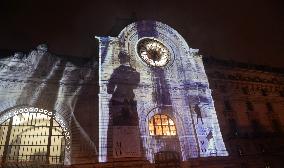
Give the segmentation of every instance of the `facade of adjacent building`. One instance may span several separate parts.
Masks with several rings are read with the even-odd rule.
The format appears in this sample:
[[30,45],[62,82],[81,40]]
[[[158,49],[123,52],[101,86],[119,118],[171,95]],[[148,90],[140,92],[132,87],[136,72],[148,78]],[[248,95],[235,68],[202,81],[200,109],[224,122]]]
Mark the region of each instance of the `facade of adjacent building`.
[[283,142],[283,115],[284,103],[283,86],[284,82],[283,73],[283,69],[277,69],[269,67],[218,60],[211,58],[204,59],[207,74],[209,79],[210,87],[213,91],[213,96],[218,117],[224,140],[229,153],[230,157],[234,159],[239,167],[283,167]]
[[283,131],[284,121],[284,71],[279,69],[220,60],[208,57],[203,57],[182,38],[177,31],[162,23],[153,21],[140,21],[126,26],[117,37],[97,37],[99,44],[99,53],[92,59],[77,58],[57,55],[48,51],[48,47],[43,44],[28,53],[17,52],[12,55],[2,55],[0,61],[0,145],[1,167],[140,167],[264,167],[268,168],[283,167],[284,145]]

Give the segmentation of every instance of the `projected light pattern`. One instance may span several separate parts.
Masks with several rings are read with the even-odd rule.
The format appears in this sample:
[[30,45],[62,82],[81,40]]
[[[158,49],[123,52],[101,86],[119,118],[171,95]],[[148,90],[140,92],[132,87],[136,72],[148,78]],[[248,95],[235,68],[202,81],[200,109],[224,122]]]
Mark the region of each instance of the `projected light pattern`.
[[[1,57],[0,62],[0,120],[2,122],[16,113],[27,113],[31,110],[37,110],[39,112],[50,116],[51,110],[55,119],[64,131],[65,144],[64,165],[71,165],[71,135],[70,131],[71,121],[73,117],[74,127],[78,127],[80,131],[79,135],[83,135],[83,138],[92,146],[91,150],[96,147],[77,121],[73,113],[77,100],[78,96],[82,94],[82,88],[86,86],[85,84],[94,76],[95,71],[93,62],[90,62],[83,66],[78,62],[79,66],[70,61],[61,58],[51,54],[47,50],[47,46],[42,44],[28,54],[16,53],[12,56],[8,57]],[[18,107],[28,107],[19,110]]]
[[[170,27],[159,22],[147,21],[143,21],[129,25],[120,33],[118,37],[97,37],[100,42],[99,83],[100,85],[99,102],[100,100],[99,127],[100,138],[99,145],[99,161],[104,162],[108,161],[113,157],[107,149],[116,144],[110,144],[113,138],[110,133],[114,128],[109,110],[112,94],[107,93],[107,88],[112,75],[120,66],[126,66],[131,68],[138,73],[140,77],[138,85],[132,88],[134,94],[132,97],[135,107],[131,106],[133,112],[137,113],[138,117],[139,132],[144,152],[149,161],[154,162],[154,154],[164,151],[173,151],[179,154],[183,161],[192,158],[214,156],[228,156],[220,130],[207,78],[201,57],[196,49],[191,49],[180,35]],[[143,60],[143,51],[139,51],[139,40],[144,38],[149,39],[153,38],[162,43],[168,52],[166,64],[156,65]],[[176,136],[153,136],[151,120],[155,115],[168,116],[175,124]],[[127,53],[128,57],[127,61],[122,64],[119,55],[122,52]],[[160,56],[147,56],[147,58],[155,59],[160,59]],[[124,85],[132,81],[124,80],[119,82]],[[133,152],[139,152],[134,149]],[[117,100],[123,102],[124,100]],[[138,157],[138,155],[132,157]]]

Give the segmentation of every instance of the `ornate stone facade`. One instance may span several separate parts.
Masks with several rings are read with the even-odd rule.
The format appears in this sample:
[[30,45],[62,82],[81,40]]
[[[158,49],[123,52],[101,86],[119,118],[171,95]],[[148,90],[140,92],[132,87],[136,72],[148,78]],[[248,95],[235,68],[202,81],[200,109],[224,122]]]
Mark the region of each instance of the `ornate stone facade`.
[[[191,49],[180,35],[174,30],[168,26],[158,22],[140,22],[127,26],[118,37],[98,37],[100,44],[100,62],[89,59],[75,58],[51,54],[48,50],[46,45],[40,45],[29,53],[16,53],[11,56],[0,56],[0,137],[1,167],[29,167],[39,165],[53,167],[112,167],[234,167],[283,167],[284,138],[282,133],[284,124],[284,74],[283,70],[219,60],[200,56],[197,50]],[[164,69],[151,67],[136,54],[136,45],[140,38],[152,37],[159,41],[169,48],[172,56]],[[63,151],[57,161],[52,155],[52,150],[58,150],[52,147],[53,139],[59,138],[52,131],[53,127],[49,128],[50,133],[39,133],[37,124],[44,123],[55,125],[53,121],[59,124],[58,130],[64,138],[62,147]],[[162,131],[162,136],[149,136],[158,132],[150,133],[150,123],[157,114],[168,116],[174,124],[169,123],[165,128],[175,126],[175,132]],[[34,134],[28,134],[23,137],[20,128],[25,128],[35,121],[34,114],[24,122],[24,117],[34,113],[48,116],[48,122],[42,118],[38,118],[34,127]],[[45,141],[38,137],[47,135],[51,137]],[[17,133],[17,137],[11,134],[12,130]],[[129,148],[122,148],[126,143]],[[19,141],[18,135],[24,138]],[[38,159],[44,156],[48,159]],[[157,31],[153,31],[154,24]],[[32,145],[26,141],[33,141]]]
[[[73,163],[71,159],[73,156],[76,157],[76,151],[79,151],[80,145],[71,146],[75,142],[78,144],[87,144],[89,152],[96,153],[95,145],[92,138],[96,137],[95,133],[87,132],[82,128],[84,124],[77,121],[81,118],[75,111],[82,106],[82,100],[77,100],[84,95],[92,95],[94,101],[96,95],[94,91],[90,92],[90,89],[95,90],[96,83],[91,82],[95,80],[96,72],[95,65],[90,61],[66,59],[53,55],[47,51],[47,45],[39,45],[37,49],[33,50],[27,54],[20,53],[16,53],[12,56],[5,57],[1,57],[0,62],[0,120],[2,124],[5,120],[14,118],[14,122],[10,124],[7,128],[3,126],[1,129],[2,142],[1,140],[1,158],[3,166],[13,165],[15,161],[15,155],[19,161],[23,160],[28,162],[30,157],[33,157],[33,153],[41,153],[38,157],[44,157],[41,155],[46,155],[46,149],[50,150],[52,141],[51,138],[57,138],[51,132],[38,135],[33,135],[33,138],[30,137],[31,133],[22,137],[20,129],[14,133],[19,134],[6,136],[9,132],[13,131],[13,125],[19,125],[23,132],[23,127],[27,125],[31,125],[31,129],[36,129],[40,127],[35,123],[32,124],[27,121],[34,121],[38,122],[44,119],[32,117],[25,120],[24,114],[37,113],[36,115],[40,113],[49,116],[60,125],[61,130],[59,131],[65,137],[62,148],[63,152],[58,157],[64,157],[55,163],[70,165]],[[11,151],[14,147],[13,140],[9,144],[6,140],[20,137],[22,147],[18,149],[17,154],[12,154]],[[53,156],[49,155],[47,160],[52,163]],[[32,142],[37,144],[28,143],[37,137],[39,141]],[[93,104],[89,100],[83,104]],[[85,107],[86,115],[91,115]],[[15,123],[16,118],[20,118],[18,122]],[[4,148],[8,145],[12,148]],[[50,138],[43,138],[45,135]],[[93,119],[97,118],[93,114]],[[50,131],[53,129],[51,124]],[[83,136],[86,138],[79,139]],[[57,147],[57,150],[62,150]],[[79,153],[85,153],[80,151]],[[3,163],[4,159],[6,163]]]
[[[101,162],[107,162],[111,160],[111,155],[108,151],[108,147],[115,146],[117,142],[126,142],[123,138],[114,142],[112,135],[117,127],[115,115],[120,112],[121,107],[125,100],[133,102],[134,106],[132,111],[138,115],[137,126],[137,133],[132,133],[140,135],[143,148],[140,150],[145,152],[147,160],[153,163],[155,154],[165,151],[175,151],[184,162],[191,158],[217,156],[228,156],[223,142],[207,78],[203,65],[201,57],[196,49],[189,48],[187,44],[181,36],[174,30],[168,26],[159,22],[149,21],[143,21],[128,25],[117,37],[97,37],[100,41],[100,76],[99,80],[100,84],[100,110],[99,114],[100,118],[100,141],[99,150]],[[139,41],[146,39],[153,39],[154,43],[151,49],[155,46],[159,46],[161,43],[167,47],[169,51],[167,55],[169,61],[165,66],[161,67],[154,64],[148,64],[141,59],[137,53],[137,45]],[[149,134],[149,120],[157,114],[162,114],[167,115],[174,121],[177,133],[177,136],[154,136]],[[138,153],[137,149],[141,148],[138,141],[136,147],[132,149],[132,153]],[[109,90],[109,86],[113,84],[117,85],[115,92]],[[121,62],[123,54],[127,61]],[[129,125],[123,125],[125,129],[130,129]],[[128,145],[122,143],[121,148]],[[111,105],[115,103],[115,108]],[[154,41],[159,41],[158,44]]]

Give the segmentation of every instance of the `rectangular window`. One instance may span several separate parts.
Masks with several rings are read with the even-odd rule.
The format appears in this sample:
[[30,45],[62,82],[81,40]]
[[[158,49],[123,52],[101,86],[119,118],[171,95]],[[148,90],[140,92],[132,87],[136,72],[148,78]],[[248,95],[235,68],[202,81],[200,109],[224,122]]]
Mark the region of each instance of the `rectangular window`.
[[253,104],[249,101],[246,102],[246,107],[247,111],[253,111],[254,109]]
[[249,93],[249,91],[247,87],[242,87],[241,90],[243,94],[248,95]]
[[279,90],[279,95],[282,97],[284,97],[284,90],[280,91]]
[[273,112],[273,108],[272,104],[268,102],[267,104],[266,102],[267,111],[269,112]]
[[229,123],[231,132],[233,136],[238,136],[238,130],[236,121],[233,119],[229,119]]
[[163,135],[162,126],[155,126],[155,132],[156,130],[155,135]]
[[253,132],[254,130],[254,135],[256,136],[260,136],[262,132],[262,129],[260,124],[259,121],[255,120],[253,120],[251,121]]
[[261,89],[261,93],[263,96],[267,96],[267,89]]
[[225,112],[232,111],[232,108],[230,103],[229,100],[225,100],[224,103],[224,110]]
[[239,156],[243,156],[244,155],[244,151],[242,147],[239,145],[237,145],[236,149],[237,147],[237,151]]
[[274,132],[279,133],[283,132],[282,131],[281,126],[278,120],[274,119],[272,121],[272,126],[274,130]]
[[221,92],[223,93],[227,93],[227,89],[225,85],[221,85],[220,88]]

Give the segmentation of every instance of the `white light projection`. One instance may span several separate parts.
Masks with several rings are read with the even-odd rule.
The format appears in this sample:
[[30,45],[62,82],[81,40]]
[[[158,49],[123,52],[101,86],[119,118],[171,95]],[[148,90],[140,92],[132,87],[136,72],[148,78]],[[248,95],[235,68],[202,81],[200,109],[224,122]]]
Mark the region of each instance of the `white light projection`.
[[[154,162],[154,154],[164,151],[172,151],[178,153],[183,161],[193,158],[199,157],[218,156],[228,156],[220,130],[211,92],[201,57],[198,53],[198,50],[189,48],[184,39],[173,29],[166,25],[159,22],[151,21],[141,21],[129,25],[122,30],[118,37],[97,37],[100,43],[99,78],[100,93],[99,94],[99,162],[105,162],[110,161],[113,156],[107,147],[111,147],[109,142],[113,140],[110,133],[114,129],[113,120],[116,111],[110,110],[114,105],[113,98],[115,93],[108,92],[109,85],[113,82],[115,73],[117,77],[114,89],[121,88],[121,86],[131,86],[131,91],[127,91],[124,87],[124,92],[120,92],[120,98],[125,100],[117,100],[124,103],[129,108],[128,113],[137,113],[138,117],[139,134],[145,156],[150,162]],[[149,128],[149,123],[152,117],[157,114],[166,115],[175,123],[177,135],[161,136],[150,135]],[[118,76],[118,69],[122,68],[129,69],[133,72],[138,73],[139,78],[135,79],[127,78],[128,73],[121,72]],[[127,95],[122,95],[127,92],[132,95],[130,102]],[[121,53],[128,56],[121,62]],[[122,111],[125,105],[115,106]],[[120,114],[120,110],[116,110]],[[124,79],[120,81],[117,79]]]
[[43,44],[38,46],[37,49],[33,50],[28,54],[17,53],[9,57],[2,57],[0,60],[0,121],[4,120],[14,113],[6,113],[4,112],[10,109],[17,109],[22,106],[31,107],[26,109],[18,110],[14,111],[16,114],[19,110],[19,113],[24,112],[28,113],[29,110],[38,110],[43,113],[49,115],[50,111],[54,111],[55,119],[64,131],[65,139],[66,142],[65,151],[64,165],[71,165],[71,133],[70,135],[71,118],[73,118],[74,123],[74,127],[79,127],[81,138],[88,142],[94,151],[96,151],[94,143],[90,139],[89,135],[84,130],[77,121],[73,113],[79,95],[81,95],[83,89],[87,86],[86,84],[93,78],[95,71],[95,65],[92,61],[81,65],[80,61],[75,64],[69,60],[64,59],[51,54],[47,50],[47,46]]

